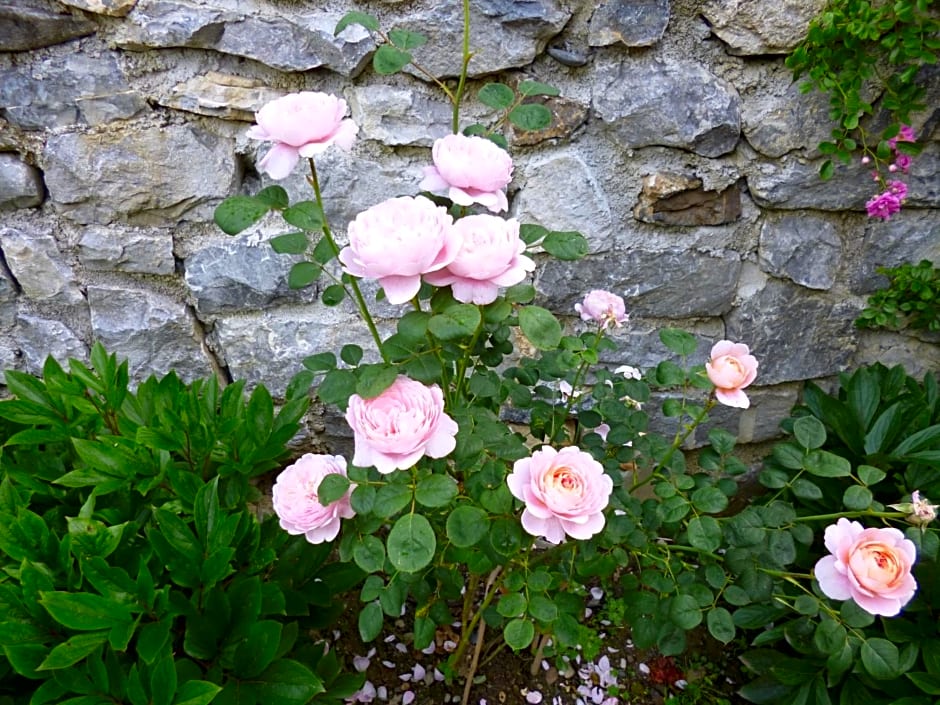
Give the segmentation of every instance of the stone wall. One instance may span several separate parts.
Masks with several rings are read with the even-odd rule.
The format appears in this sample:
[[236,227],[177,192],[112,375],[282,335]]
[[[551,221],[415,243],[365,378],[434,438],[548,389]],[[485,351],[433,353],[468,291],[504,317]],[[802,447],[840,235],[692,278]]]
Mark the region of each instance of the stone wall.
[[[333,37],[335,22],[354,5],[346,0],[15,0],[0,6],[0,367],[38,372],[46,355],[86,357],[93,340],[130,359],[136,377],[175,369],[186,378],[214,373],[283,388],[305,354],[368,338],[347,308],[325,308],[315,290],[291,291],[285,283],[292,258],[275,254],[265,241],[280,232],[273,218],[240,237],[226,237],[211,222],[214,206],[224,197],[267,185],[254,166],[263,146],[244,138],[254,110],[272,97],[306,88],[345,95],[362,138],[350,155],[331,152],[319,162],[329,219],[339,234],[357,212],[392,195],[415,194],[433,140],[450,130],[449,110],[432,85],[418,75],[376,76],[370,67],[374,38],[356,25]],[[904,362],[913,372],[940,368],[940,347],[927,337],[857,331],[851,323],[880,281],[874,268],[927,257],[940,262],[939,74],[925,75],[934,111],[916,116],[915,127],[927,146],[914,163],[907,207],[888,222],[867,220],[863,206],[874,187],[862,166],[840,167],[834,180],[819,181],[817,143],[828,135],[826,98],[799,92],[783,62],[822,0],[706,0],[474,0],[470,96],[495,74],[509,84],[527,77],[559,86],[563,97],[548,101],[557,121],[543,132],[509,135],[517,168],[510,190],[511,214],[526,222],[585,232],[592,254],[580,263],[541,263],[535,279],[545,304],[567,318],[587,288],[606,288],[625,296],[633,318],[609,364],[649,365],[663,354],[654,331],[663,324],[686,327],[708,344],[721,337],[748,342],[762,363],[751,411],[726,415],[744,441],[769,438],[798,395],[800,380],[826,377],[866,361]],[[373,0],[355,6],[380,16],[383,26],[418,29],[431,37],[415,58],[439,78],[456,75],[459,60],[460,2]],[[300,169],[285,184],[293,198],[310,198]],[[471,99],[467,119],[494,118]],[[379,307],[389,326],[396,309]]]

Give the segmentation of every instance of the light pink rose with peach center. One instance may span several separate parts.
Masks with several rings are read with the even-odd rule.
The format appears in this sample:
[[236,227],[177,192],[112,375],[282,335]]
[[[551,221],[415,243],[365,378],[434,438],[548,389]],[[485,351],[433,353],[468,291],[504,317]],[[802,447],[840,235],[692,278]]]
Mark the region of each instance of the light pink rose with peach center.
[[248,137],[276,143],[257,165],[273,179],[282,179],[288,176],[301,157],[309,158],[321,153],[334,144],[346,150],[352,147],[359,128],[350,118],[343,119],[347,109],[347,101],[325,93],[305,91],[284,96],[267,103],[255,115],[257,124],[248,129]]
[[461,236],[462,244],[453,261],[441,270],[425,275],[424,280],[436,286],[451,285],[454,298],[464,303],[487,304],[495,301],[500,286],[511,286],[520,282],[535,268],[535,263],[528,257],[522,254],[526,246],[519,236],[519,222],[514,219],[505,220],[498,217],[484,214],[467,216],[456,221],[454,228]]
[[389,199],[358,214],[348,227],[349,245],[340,252],[339,259],[347,273],[360,277],[376,278],[383,288],[388,301],[394,304],[406,303],[418,293],[422,275],[442,269],[450,263],[459,250],[463,238],[453,227],[453,220],[446,209],[423,197],[399,197]]
[[916,558],[916,547],[896,528],[865,528],[858,522],[840,518],[836,524],[828,526],[824,536],[825,545],[831,554],[820,559],[815,565],[814,574],[823,593],[830,598],[838,600],[852,599],[864,610],[874,615],[896,616],[915,594],[917,585],[911,571]]
[[716,388],[716,398],[723,404],[733,407],[747,409],[750,404],[749,399],[743,390],[753,382],[756,377],[758,365],[757,359],[750,353],[747,345],[726,340],[722,340],[715,344],[711,351],[711,358],[706,364],[707,375]]
[[456,445],[455,436],[458,430],[457,424],[444,410],[443,393],[438,385],[428,386],[400,375],[393,384],[376,397],[365,399],[356,394],[351,396],[345,418],[354,432],[355,451],[352,463],[361,467],[374,466],[380,473],[387,474],[397,469],[407,469],[416,464],[421,457],[441,458],[451,453]]
[[547,446],[534,452],[530,457],[517,460],[507,478],[507,483],[512,494],[526,504],[521,519],[522,527],[533,536],[541,536],[551,543],[560,544],[567,535],[575,539],[588,539],[601,531],[605,524],[604,510],[608,503],[613,487],[612,479],[604,472],[603,466],[590,455],[573,446],[566,447],[559,451]]
[[330,474],[346,475],[346,460],[341,456],[307,454],[286,468],[277,476],[273,488],[273,506],[281,527],[294,536],[303,534],[308,542],[315,544],[333,540],[339,534],[341,519],[352,518],[355,514],[350,504],[350,496],[355,486],[350,487],[343,497],[325,506],[320,503],[318,493],[321,482]]
[[436,140],[432,148],[433,167],[425,167],[425,175],[419,187],[434,194],[445,196],[458,205],[467,206],[479,203],[492,212],[500,212],[508,209],[508,202],[504,190],[511,180],[513,168],[512,160],[507,152],[488,139],[482,137],[453,134]]

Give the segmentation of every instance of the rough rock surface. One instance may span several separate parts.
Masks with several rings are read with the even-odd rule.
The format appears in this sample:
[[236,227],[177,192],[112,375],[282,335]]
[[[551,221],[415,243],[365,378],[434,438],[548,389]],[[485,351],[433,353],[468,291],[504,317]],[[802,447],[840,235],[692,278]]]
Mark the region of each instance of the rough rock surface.
[[14,333],[15,346],[14,355],[21,360],[23,371],[36,375],[40,375],[47,357],[51,356],[64,365],[67,359],[72,358],[87,360],[88,348],[73,330],[61,321],[24,313],[17,317]]
[[149,47],[183,47],[208,49],[256,60],[269,66],[287,71],[306,71],[322,67],[347,76],[354,76],[362,70],[375,45],[369,32],[359,25],[350,26],[335,38],[332,33],[342,13],[315,11],[295,13],[286,10],[258,15],[243,10],[252,6],[222,2],[207,4],[188,3],[177,0],[141,0],[127,17],[128,23],[121,25],[115,38],[119,46],[130,49],[141,49]]
[[44,197],[44,188],[41,175],[38,169],[23,162],[15,154],[0,153],[0,211],[32,207],[40,205]]
[[707,190],[702,187],[702,180],[694,177],[664,173],[657,173],[644,178],[638,203],[634,210],[634,217],[641,221],[666,225],[690,226],[705,225],[720,225],[735,222],[742,214],[740,185],[735,184],[721,191]]
[[597,64],[592,103],[595,112],[603,121],[612,139],[623,147],[634,148],[655,145],[685,148],[707,157],[716,157],[732,151],[740,138],[740,100],[733,86],[710,73],[698,63],[665,61],[629,58]]
[[352,117],[359,126],[361,137],[391,145],[407,145],[430,146],[434,140],[452,133],[452,112],[448,104],[412,89],[394,86],[380,85],[363,87],[353,87],[349,90],[348,95]]
[[114,287],[90,286],[87,291],[93,335],[111,352],[129,360],[129,372],[136,379],[142,379],[152,374],[163,375],[174,369],[183,379],[189,380],[209,374],[211,370],[208,358],[198,337],[193,318],[184,305],[166,296],[150,291]]
[[85,36],[95,33],[96,24],[78,14],[67,11],[59,4],[44,0],[17,0],[0,6],[0,52],[7,52],[29,50],[55,45],[77,37]]
[[702,13],[711,26],[713,32],[728,45],[732,53],[744,55],[789,54],[806,35],[811,20],[822,11],[826,4],[826,0],[778,0],[774,2],[753,2],[749,0],[708,0],[702,7]]
[[168,230],[145,230],[129,228],[111,228],[91,226],[83,229],[77,244],[77,252],[80,262],[87,270],[98,271],[109,271],[161,275],[172,275],[175,270],[172,232]]
[[[148,128],[141,130],[118,129],[102,133],[67,133],[51,137],[47,142],[44,157],[46,182],[52,202],[63,216],[82,224],[121,221],[141,225],[158,225],[181,218],[210,220],[213,206],[232,191],[240,174],[232,142],[191,126],[170,125],[164,128]],[[180,163],[180,155],[186,155],[185,163]]]
[[109,16],[124,16],[132,9],[138,0],[58,0],[64,4],[82,10],[98,14]]
[[834,223],[830,220],[819,216],[809,215],[776,214],[764,221],[761,228],[759,256],[761,266],[765,271],[778,277],[784,277],[802,286],[813,289],[828,290],[833,286],[844,254],[844,248]]
[[266,103],[281,96],[283,92],[267,87],[259,81],[213,71],[203,76],[195,76],[174,86],[168,95],[158,97],[160,102],[166,106],[202,115],[249,122],[254,122],[254,113]]
[[549,140],[570,141],[573,135],[588,119],[588,108],[580,102],[559,97],[539,97],[526,99],[525,103],[535,103],[542,104],[552,112],[552,122],[548,127],[538,130],[518,130],[512,127],[512,146],[532,146]]
[[35,301],[51,302],[66,305],[72,305],[82,302],[83,298],[72,271],[63,261],[55,239],[49,234],[4,227],[0,231],[0,248],[7,266],[26,297]]
[[605,46],[621,42],[626,46],[635,47],[651,46],[662,38],[669,21],[669,0],[609,0],[600,4],[591,17],[589,28],[589,45],[594,46]]

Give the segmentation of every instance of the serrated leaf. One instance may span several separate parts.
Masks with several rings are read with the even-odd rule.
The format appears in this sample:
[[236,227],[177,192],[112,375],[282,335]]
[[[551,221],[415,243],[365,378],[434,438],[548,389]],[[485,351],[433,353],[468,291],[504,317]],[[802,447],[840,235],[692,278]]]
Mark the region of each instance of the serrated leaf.
[[238,195],[226,199],[215,208],[214,217],[215,222],[226,234],[233,235],[240,233],[257,222],[269,212],[269,206],[252,196]]
[[410,53],[397,48],[389,44],[383,44],[378,48],[373,56],[373,67],[376,72],[381,75],[390,75],[399,72],[412,61],[412,57]]
[[550,110],[543,105],[535,104],[524,104],[518,106],[511,110],[508,116],[509,122],[515,127],[521,130],[527,131],[540,130],[550,126],[552,122],[552,114]]
[[371,31],[379,31],[379,23],[377,18],[370,14],[358,11],[350,11],[339,20],[334,30],[334,36],[338,35],[347,27],[353,24],[357,24],[362,26]]
[[489,107],[499,110],[505,109],[512,105],[515,99],[515,95],[511,88],[501,83],[488,83],[479,90],[478,97],[480,102]]
[[557,348],[561,341],[562,335],[562,328],[560,323],[550,311],[541,307],[530,305],[520,309],[518,315],[520,328],[528,340],[537,348],[541,350],[552,350]]

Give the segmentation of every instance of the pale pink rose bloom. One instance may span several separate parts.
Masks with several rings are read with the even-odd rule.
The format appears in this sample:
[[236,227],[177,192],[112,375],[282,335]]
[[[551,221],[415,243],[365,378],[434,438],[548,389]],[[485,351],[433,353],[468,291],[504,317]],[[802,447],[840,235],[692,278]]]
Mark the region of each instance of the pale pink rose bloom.
[[535,268],[535,263],[523,253],[526,246],[519,236],[519,222],[515,219],[504,220],[498,217],[484,214],[467,216],[456,221],[454,228],[462,236],[462,244],[453,261],[441,270],[425,275],[424,280],[436,286],[450,285],[455,299],[462,302],[483,305],[495,301],[500,286],[511,286],[520,282]]
[[307,454],[278,474],[273,487],[273,506],[281,527],[294,536],[303,534],[308,542],[316,544],[334,540],[340,531],[341,519],[352,518],[355,514],[350,504],[350,496],[354,488],[353,484],[343,497],[325,506],[318,500],[318,489],[323,479],[330,474],[346,475],[346,460],[340,456]]
[[543,537],[553,544],[561,543],[567,535],[575,539],[589,539],[603,529],[605,522],[603,511],[607,505],[613,488],[612,480],[604,471],[603,467],[589,454],[573,446],[566,447],[559,451],[547,446],[534,452],[530,457],[517,460],[507,478],[507,484],[512,494],[526,504],[521,519],[522,526],[530,535]]
[[361,467],[374,466],[380,473],[387,474],[397,469],[409,469],[422,457],[443,458],[454,450],[456,442],[454,437],[458,430],[457,424],[444,410],[443,393],[438,385],[428,386],[400,375],[394,383],[377,397],[365,399],[356,394],[351,396],[345,418],[353,430],[355,451],[352,463]]
[[346,150],[352,147],[359,128],[352,119],[344,118],[347,108],[347,101],[325,93],[305,91],[284,96],[268,103],[255,113],[256,124],[249,129],[247,137],[276,143],[257,165],[273,179],[282,179],[288,176],[301,157],[313,157],[321,153],[334,144]]
[[594,321],[605,328],[619,327],[629,319],[625,311],[625,305],[622,298],[609,292],[601,290],[592,290],[587,294],[582,302],[575,305],[575,309],[584,321]]
[[512,160],[507,152],[488,139],[482,137],[453,134],[436,140],[432,148],[433,166],[424,168],[425,175],[419,187],[434,194],[445,196],[458,205],[466,207],[478,202],[492,212],[500,212],[508,209],[508,202],[504,190],[511,180],[513,168]]
[[758,362],[750,353],[747,345],[726,340],[722,340],[715,344],[711,351],[711,358],[706,364],[707,375],[716,388],[716,397],[720,403],[730,406],[745,409],[749,408],[750,402],[743,389],[750,385],[756,377]]
[[348,227],[349,245],[340,252],[339,259],[348,273],[360,277],[376,278],[383,288],[388,301],[393,304],[406,303],[418,293],[422,275],[436,271],[448,265],[460,249],[461,235],[453,228],[453,220],[446,209],[423,197],[398,197],[386,200],[358,214]]
[[917,584],[911,573],[916,557],[916,547],[896,528],[865,528],[858,522],[842,518],[825,529],[824,544],[832,555],[825,556],[816,563],[814,573],[822,592],[834,600],[852,599],[864,610],[874,615],[896,616],[916,592]]

